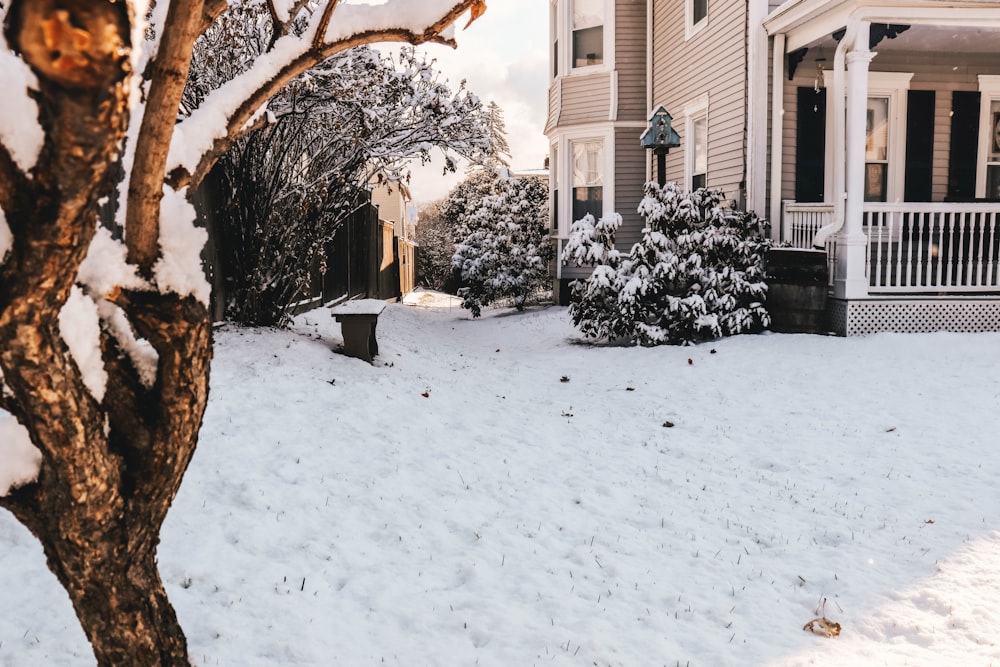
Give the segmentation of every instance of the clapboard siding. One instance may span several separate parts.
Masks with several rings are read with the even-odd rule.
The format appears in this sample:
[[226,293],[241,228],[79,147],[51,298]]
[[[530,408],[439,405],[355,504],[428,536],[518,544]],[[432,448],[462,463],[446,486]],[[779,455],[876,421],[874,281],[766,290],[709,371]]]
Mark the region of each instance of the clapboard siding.
[[558,120],[559,104],[559,91],[560,87],[558,82],[552,81],[550,84],[548,94],[548,116],[545,131],[547,133],[554,128]]
[[[947,193],[951,122],[951,92],[957,90],[978,91],[978,74],[1000,74],[1000,59],[995,54],[931,53],[907,53],[882,50],[869,65],[872,72],[910,72],[914,74],[910,84],[911,90],[932,90],[936,92],[935,105],[932,177],[932,201],[943,201]],[[800,86],[813,86],[816,80],[817,65],[811,55],[797,67],[794,81],[784,81],[783,101],[784,105],[782,171],[782,199],[793,199],[795,190],[795,152],[796,144],[795,129],[797,125],[796,88]]]
[[640,238],[644,222],[637,212],[638,207],[643,195],[643,190],[646,174],[646,152],[639,144],[636,128],[615,128],[615,161],[616,165],[615,208],[622,217],[622,224],[617,235],[616,242],[617,249],[627,252]]
[[675,116],[675,126],[682,137],[682,145],[668,154],[667,179],[682,181],[686,147],[683,106],[707,93],[709,98],[708,121],[708,186],[722,189],[726,198],[738,200],[740,185],[744,178],[744,154],[746,115],[746,55],[745,51],[746,5],[745,0],[708,0],[708,26],[686,41],[684,2],[654,2],[653,31],[653,106],[663,104]]
[[648,111],[646,76],[646,0],[617,0],[616,5],[615,36],[615,68],[618,73],[618,106],[617,121],[633,121],[644,120]]
[[561,111],[558,123],[560,127],[582,123],[609,121],[611,85],[611,76],[607,73],[587,75],[566,77],[562,78],[562,90]]

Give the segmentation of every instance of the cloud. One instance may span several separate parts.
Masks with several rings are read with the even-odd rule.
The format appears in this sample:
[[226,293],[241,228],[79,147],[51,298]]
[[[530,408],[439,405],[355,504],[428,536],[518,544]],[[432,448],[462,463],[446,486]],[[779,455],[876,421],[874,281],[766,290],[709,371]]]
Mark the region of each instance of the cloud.
[[[466,31],[459,32],[457,50],[433,44],[423,50],[436,61],[439,72],[455,87],[464,79],[468,88],[485,102],[494,101],[503,109],[508,141],[512,152],[512,166],[519,168],[540,168],[549,147],[543,133],[547,110],[548,60],[548,4],[537,0],[506,0],[502,3],[490,3],[487,12]],[[439,160],[425,167],[414,166],[411,189],[417,202],[428,201],[444,196],[464,175],[441,177],[442,166]]]

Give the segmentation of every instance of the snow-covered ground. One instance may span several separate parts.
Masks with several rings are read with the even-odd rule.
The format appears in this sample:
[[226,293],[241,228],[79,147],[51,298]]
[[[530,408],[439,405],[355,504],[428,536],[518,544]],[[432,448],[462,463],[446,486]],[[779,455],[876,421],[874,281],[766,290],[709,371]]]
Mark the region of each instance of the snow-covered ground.
[[[159,564],[198,665],[604,666],[1000,665],[1000,334],[881,335],[854,339],[798,335],[742,336],[692,348],[610,348],[583,344],[562,307],[486,312],[480,321],[419,293],[426,306],[389,305],[378,323],[380,354],[374,366],[333,352],[341,343],[339,326],[325,309],[298,317],[293,331],[227,328],[218,331],[210,402],[198,451],[163,532]],[[91,665],[93,658],[68,603],[32,537],[6,513],[0,515],[0,667]],[[843,626],[839,638],[803,632],[803,624],[822,614]]]

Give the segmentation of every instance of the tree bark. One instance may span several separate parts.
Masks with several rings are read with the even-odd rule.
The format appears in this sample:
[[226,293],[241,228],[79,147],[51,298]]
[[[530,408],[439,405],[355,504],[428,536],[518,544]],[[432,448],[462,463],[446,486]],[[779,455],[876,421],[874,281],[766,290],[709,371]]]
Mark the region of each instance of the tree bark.
[[33,169],[26,174],[0,145],[0,202],[15,243],[0,271],[0,358],[2,405],[24,425],[43,456],[39,480],[0,498],[0,505],[13,513],[42,543],[49,567],[67,591],[100,665],[188,665],[186,642],[155,566],[159,532],[195,448],[208,393],[211,329],[208,307],[189,297],[151,292],[105,295],[126,313],[137,337],[147,339],[159,354],[157,382],[151,388],[144,387],[132,362],[107,330],[101,340],[108,380],[104,401],[93,396],[61,335],[59,317],[96,230],[97,199],[108,190],[108,171],[123,141],[128,117],[127,101],[129,18],[122,0],[19,0],[10,4],[4,28],[8,42],[32,68],[38,80],[37,103],[45,140]]

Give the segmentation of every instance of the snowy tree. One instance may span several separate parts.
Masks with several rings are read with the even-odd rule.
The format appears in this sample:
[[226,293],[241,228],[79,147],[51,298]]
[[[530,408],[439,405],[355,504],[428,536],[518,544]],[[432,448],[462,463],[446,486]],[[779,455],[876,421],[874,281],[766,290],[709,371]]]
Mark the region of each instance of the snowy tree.
[[486,109],[486,118],[487,134],[490,144],[490,150],[486,160],[479,161],[479,165],[494,169],[499,169],[503,167],[509,167],[510,148],[506,136],[506,127],[502,109],[496,102],[491,100]]
[[[377,41],[455,43],[451,26],[468,10],[475,19],[486,9],[483,0],[390,0],[378,5],[340,3],[336,0],[246,0],[240,4],[267,7],[265,50],[217,89],[213,85],[193,110],[181,106],[195,42],[227,8],[231,0],[7,0],[0,1],[0,72],[6,93],[0,123],[0,417],[21,425],[0,443],[0,502],[41,541],[48,565],[65,589],[100,665],[190,665],[185,637],[156,568],[156,551],[160,529],[194,452],[207,400],[212,347],[207,284],[199,261],[206,234],[193,226],[195,215],[189,197],[220,156],[245,133],[270,119],[268,100],[311,67],[346,49]],[[115,199],[124,245],[97,226],[97,206]],[[114,188],[116,160],[126,178]]]
[[452,231],[454,245],[461,243],[471,232],[468,223],[472,214],[484,197],[498,194],[501,181],[499,177],[499,170],[485,167],[478,167],[470,171],[467,177],[453,188],[448,194],[441,212],[445,223]]
[[596,266],[589,278],[572,282],[570,313],[576,326],[588,337],[626,338],[645,345],[684,344],[758,330],[770,323],[764,304],[766,296],[763,261],[768,246],[765,223],[751,213],[722,209],[720,192],[702,188],[686,195],[673,184],[647,183],[639,211],[646,220],[641,239],[626,256],[614,249],[614,238],[621,221],[619,216],[609,216],[597,222],[590,216],[574,223],[561,260],[572,264]]
[[417,281],[432,289],[448,291],[453,282],[452,258],[455,250],[454,235],[443,214],[446,199],[442,198],[421,206],[418,211],[415,239],[418,247],[417,256]]
[[463,298],[462,307],[470,310],[478,318],[483,306],[504,298],[511,298],[516,308],[522,311],[527,297],[548,283],[548,262],[553,254],[547,232],[548,210],[548,190],[545,182],[535,178],[512,178],[504,173],[494,176],[493,194],[487,194],[468,206],[460,224],[468,232],[454,253],[453,264],[463,285],[457,293]]
[[217,239],[228,289],[227,318],[250,324],[284,325],[289,305],[307,296],[315,266],[325,267],[324,250],[346,218],[367,199],[366,188],[376,177],[392,187],[403,187],[405,165],[412,159],[428,162],[434,149],[444,154],[446,169],[455,170],[455,156],[481,161],[489,158],[491,146],[487,130],[487,117],[477,97],[461,87],[456,91],[440,80],[433,62],[417,56],[413,47],[404,47],[396,59],[383,57],[370,47],[359,47],[333,57],[292,82],[269,105],[277,111],[275,122],[238,141],[211,173],[212,190],[224,199],[216,204],[219,232]]

